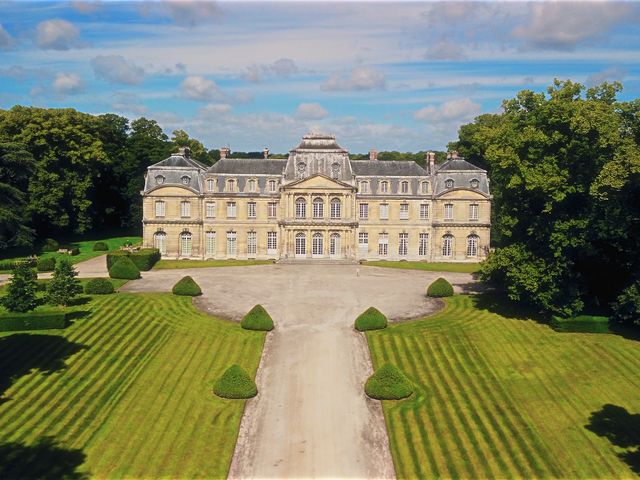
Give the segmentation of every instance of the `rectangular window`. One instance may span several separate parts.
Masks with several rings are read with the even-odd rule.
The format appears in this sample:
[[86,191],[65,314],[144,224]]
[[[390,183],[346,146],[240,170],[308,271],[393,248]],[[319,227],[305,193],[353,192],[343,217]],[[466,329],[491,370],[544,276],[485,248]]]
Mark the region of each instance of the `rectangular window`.
[[210,232],[206,232],[205,239],[205,249],[206,255],[210,256],[214,256],[215,255],[216,247],[216,234],[215,232],[209,231]]
[[274,193],[272,192],[276,192],[277,186],[277,182],[274,180],[269,180],[268,184],[269,186],[269,192]]
[[181,201],[181,217],[186,218],[190,217],[191,215],[191,203],[187,201],[183,201],[182,203]]
[[381,256],[387,256],[388,254],[388,234],[386,233],[379,234],[378,250],[378,254]]
[[335,198],[331,200],[331,218],[334,219],[339,219],[341,216],[341,202],[339,199]]
[[256,202],[248,202],[247,205],[247,217],[251,219],[255,219],[256,217]]
[[164,217],[165,215],[165,202],[163,201],[159,201],[155,202],[155,216],[158,217]]
[[419,250],[418,254],[421,256],[426,256],[428,251],[428,234],[426,233],[420,233],[419,236]]
[[206,217],[209,218],[215,218],[215,209],[216,205],[215,202],[207,202],[206,205]]
[[269,254],[273,254],[277,253],[277,232],[267,232],[267,253]]
[[277,203],[273,202],[269,202],[267,206],[268,206],[268,217],[271,218],[275,218],[277,214]]
[[380,220],[388,220],[389,218],[389,205],[387,204],[380,204]]
[[237,236],[236,232],[231,231],[233,232],[227,232],[227,255],[230,256],[235,256],[237,253]]
[[257,239],[256,232],[248,232],[247,235],[247,254],[251,256],[252,255],[256,255],[257,249]]
[[208,179],[207,182],[207,190],[209,191],[213,191],[215,187],[215,181],[212,179]]
[[469,219],[474,221],[478,220],[478,211],[479,207],[478,204],[470,204],[469,209]]
[[380,187],[381,193],[388,193],[388,183],[387,181],[383,181],[382,183],[381,181]]
[[420,204],[420,219],[423,220],[427,220],[429,217],[429,205],[427,204]]
[[444,219],[447,220],[452,220],[453,218],[453,204],[445,204],[444,207]]
[[361,203],[359,206],[360,219],[368,219],[368,204],[366,203]]
[[323,218],[324,214],[324,202],[320,199],[315,199],[313,202],[313,218],[317,219],[322,218]]
[[236,218],[236,202],[227,202],[227,218]]
[[400,205],[400,220],[408,220],[409,218],[409,205],[405,203],[401,204]]
[[399,236],[399,247],[398,252],[400,256],[404,256],[408,255],[408,233],[400,233]]
[[367,252],[368,250],[368,233],[366,232],[360,232],[358,238],[359,250],[362,252]]
[[401,193],[408,193],[409,191],[409,183],[406,181],[402,181],[401,184]]

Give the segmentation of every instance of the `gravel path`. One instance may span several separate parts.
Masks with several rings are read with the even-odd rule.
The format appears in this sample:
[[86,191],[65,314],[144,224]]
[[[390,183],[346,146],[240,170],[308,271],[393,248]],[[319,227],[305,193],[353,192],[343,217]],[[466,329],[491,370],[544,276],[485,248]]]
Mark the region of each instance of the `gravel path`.
[[[109,276],[106,266],[106,259],[105,255],[100,255],[102,256],[95,257],[76,264],[74,266],[78,272],[78,278],[107,277]],[[46,272],[44,273],[38,273],[38,278],[43,279],[51,278],[52,274],[51,272]],[[6,281],[10,278],[10,274],[0,274],[0,284]]]
[[204,295],[197,300],[198,305],[211,313],[238,320],[254,305],[260,303],[270,312],[276,323],[276,329],[268,335],[257,379],[259,395],[247,403],[230,472],[230,478],[394,478],[394,471],[380,402],[368,399],[363,393],[363,382],[373,372],[365,338],[351,328],[356,316],[370,306],[375,306],[392,319],[414,318],[439,308],[439,303],[424,297],[425,286],[440,275],[448,278],[459,291],[474,285],[470,274],[426,272],[346,265],[268,265],[261,266],[181,270],[163,270],[143,272],[143,279],[129,283],[122,289],[128,291],[168,291],[181,276],[190,275],[202,286]]

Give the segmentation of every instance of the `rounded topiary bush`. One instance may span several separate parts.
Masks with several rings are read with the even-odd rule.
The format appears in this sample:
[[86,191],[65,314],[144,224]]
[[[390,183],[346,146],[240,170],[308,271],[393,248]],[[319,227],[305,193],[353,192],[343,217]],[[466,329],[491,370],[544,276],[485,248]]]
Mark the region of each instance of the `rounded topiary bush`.
[[171,292],[176,295],[189,296],[197,296],[203,294],[199,286],[193,279],[191,276],[185,276],[175,284]]
[[109,270],[109,275],[111,278],[124,279],[131,280],[140,278],[140,272],[136,265],[127,257],[123,257],[117,260]]
[[219,397],[231,399],[245,399],[254,397],[258,393],[256,384],[246,371],[236,363],[226,370],[222,376],[216,381],[213,388],[213,392]]
[[42,258],[38,259],[36,266],[38,271],[41,272],[47,272],[52,271],[55,269],[56,261],[55,257],[49,257],[47,258]]
[[385,364],[371,375],[365,384],[365,393],[372,398],[382,400],[396,400],[408,397],[413,393],[414,389],[413,385],[409,379],[397,368],[390,364]]
[[427,296],[432,297],[448,297],[453,295],[454,291],[452,286],[446,279],[442,278],[438,278],[428,287],[427,292]]
[[370,307],[358,316],[355,322],[355,326],[356,330],[361,331],[373,330],[387,328],[387,317],[374,307]]
[[107,251],[109,250],[108,246],[105,242],[99,241],[100,242],[96,242],[93,247],[93,251]]
[[53,252],[57,251],[59,247],[59,243],[55,240],[51,238],[47,238],[44,242],[42,247],[42,251],[45,252]]
[[260,305],[255,305],[244,317],[241,322],[241,327],[248,330],[267,331],[273,330],[274,326],[273,320],[266,310]]
[[83,291],[87,294],[111,294],[115,292],[114,286],[109,279],[103,278],[94,278],[87,282]]

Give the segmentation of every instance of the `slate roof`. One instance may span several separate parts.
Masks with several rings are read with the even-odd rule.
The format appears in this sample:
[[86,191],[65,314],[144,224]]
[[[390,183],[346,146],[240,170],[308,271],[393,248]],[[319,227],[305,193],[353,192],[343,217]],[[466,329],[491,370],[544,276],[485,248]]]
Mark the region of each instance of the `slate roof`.
[[337,144],[335,137],[336,136],[320,134],[308,134],[303,136],[301,143],[293,150],[338,150],[343,151],[344,149]]
[[266,175],[282,175],[287,163],[287,159],[242,159],[226,158],[221,159],[208,169],[209,173],[237,174]]
[[352,160],[351,164],[354,174],[358,176],[427,176],[428,172],[413,161],[392,161],[370,160]]
[[182,167],[193,168],[205,170],[209,167],[196,160],[179,154],[172,154],[171,156],[157,163],[152,165],[152,167],[164,168],[165,167]]
[[478,171],[482,171],[484,170],[470,163],[463,158],[459,157],[454,157],[444,162],[436,171],[456,171],[465,170],[469,171],[473,170]]

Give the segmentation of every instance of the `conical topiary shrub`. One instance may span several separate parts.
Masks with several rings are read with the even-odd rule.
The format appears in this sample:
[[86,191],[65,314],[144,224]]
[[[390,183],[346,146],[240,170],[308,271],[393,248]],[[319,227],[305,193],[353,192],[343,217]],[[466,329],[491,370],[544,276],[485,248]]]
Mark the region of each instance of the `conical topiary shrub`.
[[175,284],[171,292],[176,295],[189,296],[198,296],[202,294],[202,292],[199,286],[193,279],[191,276],[185,276]]
[[267,331],[273,330],[274,326],[273,320],[265,309],[260,305],[255,305],[244,317],[241,322],[241,327],[248,330]]
[[438,278],[428,287],[427,292],[427,296],[439,298],[440,297],[448,297],[453,295],[454,291],[452,286],[446,279],[442,278]]
[[390,364],[385,364],[371,375],[365,384],[365,393],[372,398],[382,400],[396,400],[408,397],[413,393],[414,387],[408,378],[397,368]]
[[387,317],[374,307],[370,307],[358,316],[355,322],[355,326],[356,330],[361,331],[373,330],[386,328],[387,324]]
[[129,257],[124,256],[116,261],[109,270],[109,275],[111,278],[124,279],[131,280],[140,278],[140,272],[137,266],[133,263]]
[[226,370],[222,376],[216,381],[213,388],[213,392],[220,397],[230,399],[245,399],[254,397],[258,393],[256,384],[246,371],[236,363]]

